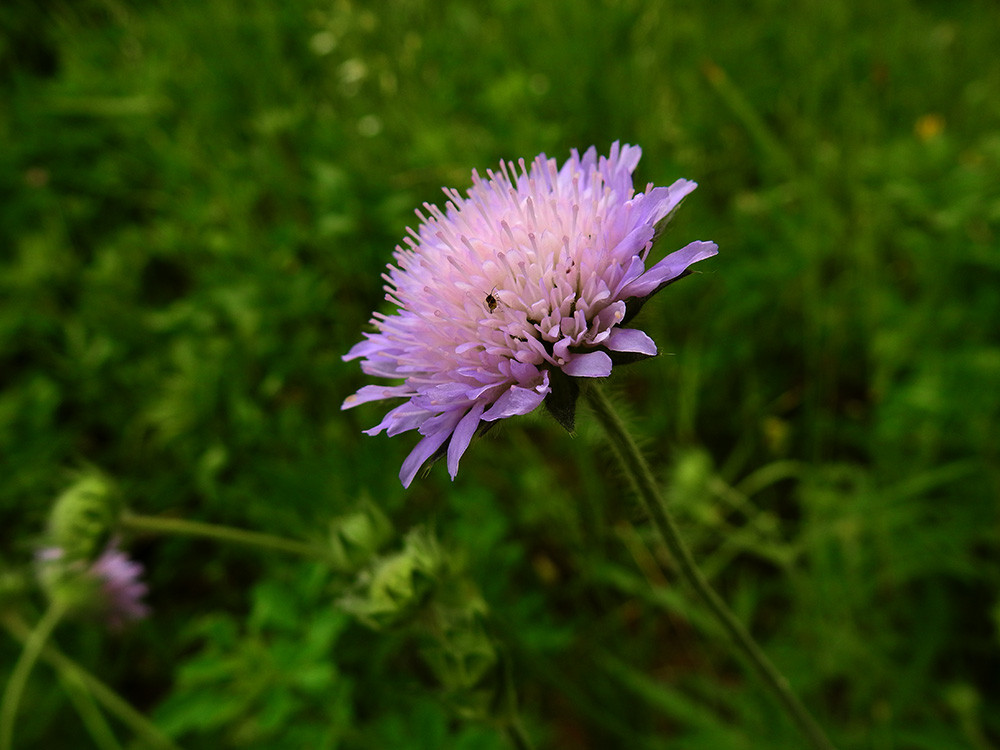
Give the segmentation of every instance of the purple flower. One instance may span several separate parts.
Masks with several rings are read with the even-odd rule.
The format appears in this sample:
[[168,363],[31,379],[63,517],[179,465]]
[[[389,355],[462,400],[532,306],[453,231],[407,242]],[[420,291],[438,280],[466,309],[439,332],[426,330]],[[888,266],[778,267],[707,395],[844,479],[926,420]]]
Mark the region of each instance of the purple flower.
[[386,299],[399,307],[391,316],[376,312],[371,322],[377,328],[349,351],[344,360],[362,358],[362,371],[374,376],[405,381],[397,385],[366,385],[343,402],[344,410],[372,400],[406,398],[367,433],[395,435],[415,428],[423,436],[403,464],[399,477],[406,487],[426,460],[446,452],[449,474],[456,475],[460,458],[481,424],[528,413],[543,403],[568,402],[570,426],[577,389],[572,379],[608,377],[613,364],[657,354],[656,344],[641,330],[623,327],[650,295],[686,273],[690,265],[718,253],[715,243],[696,241],[645,268],[658,226],[697,185],[687,179],[635,194],[631,177],[642,153],[638,147],[614,143],[608,156],[599,158],[593,146],[581,157],[575,149],[562,168],[542,153],[530,165],[501,162],[499,172],[487,171],[486,180],[473,170],[471,187],[466,196],[447,188],[445,211],[424,203],[427,214],[417,210],[420,226],[395,250],[395,265],[388,265]]
[[148,591],[147,585],[140,580],[143,570],[142,565],[132,560],[112,542],[89,568],[89,574],[99,581],[104,615],[110,627],[120,629],[130,622],[145,618],[149,613],[149,608],[141,601]]
[[56,546],[40,549],[35,556],[42,569],[42,578],[52,594],[66,597],[79,608],[88,612],[95,613],[104,619],[112,629],[121,630],[127,623],[147,617],[150,609],[141,601],[148,591],[148,587],[140,580],[143,570],[142,565],[129,559],[117,546],[117,542],[113,540],[96,560],[88,564],[82,560],[66,560],[64,551]]

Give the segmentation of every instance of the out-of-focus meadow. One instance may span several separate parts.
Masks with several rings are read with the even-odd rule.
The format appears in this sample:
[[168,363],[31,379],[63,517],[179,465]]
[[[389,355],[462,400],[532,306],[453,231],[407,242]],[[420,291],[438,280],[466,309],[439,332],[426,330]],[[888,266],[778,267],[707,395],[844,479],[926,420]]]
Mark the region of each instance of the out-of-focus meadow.
[[[795,731],[679,584],[585,408],[572,438],[540,410],[473,443],[453,484],[439,465],[405,492],[395,475],[415,439],[362,436],[385,411],[376,404],[341,413],[343,398],[371,380],[340,358],[385,305],[380,274],[418,206],[504,158],[555,156],[620,139],[644,148],[636,183],[699,182],[670,226],[656,256],[696,239],[716,240],[721,254],[647,304],[638,320],[665,355],[615,372],[610,385],[662,479],[668,500],[706,572],[841,748],[988,748],[1000,743],[1000,62],[1000,12],[993,2],[528,2],[245,0],[153,2],[17,0],[0,4],[0,555],[3,610],[37,620],[43,598],[22,586],[54,499],[87,466],[112,476],[132,511],[212,522],[322,542],[337,519],[371,502],[392,521],[391,552],[415,524],[428,524],[489,609],[484,619],[518,695],[525,728],[539,748],[799,748]],[[195,539],[129,533],[122,542],[145,567],[153,616],[119,635],[83,623],[63,622],[52,643],[118,691],[184,748],[506,748],[509,739],[442,688],[405,627],[371,631],[335,605],[344,583],[316,563]],[[17,721],[18,748],[95,747],[78,691],[41,662],[31,674]],[[0,680],[6,680],[21,646],[0,631]],[[114,717],[109,725],[127,747],[142,746]]]

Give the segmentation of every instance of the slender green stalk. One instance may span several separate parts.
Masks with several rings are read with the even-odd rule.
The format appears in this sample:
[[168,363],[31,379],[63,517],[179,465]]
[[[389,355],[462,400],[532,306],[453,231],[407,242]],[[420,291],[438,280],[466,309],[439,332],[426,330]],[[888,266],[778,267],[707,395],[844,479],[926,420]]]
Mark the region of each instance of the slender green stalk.
[[65,692],[74,706],[82,722],[99,750],[123,750],[110,726],[84,685],[74,676],[66,674],[59,674],[60,680]]
[[[40,649],[40,658],[55,668],[59,674],[82,685],[109,713],[115,716],[131,729],[141,741],[142,746],[164,750],[181,750],[144,716],[109,687],[93,675],[57,649],[43,643]],[[37,625],[34,631],[20,618],[10,613],[0,614],[0,623],[16,639],[25,644],[26,651],[28,642],[39,629]],[[6,726],[8,722],[4,721],[2,726]]]
[[516,750],[533,750],[533,746],[522,726],[518,720],[512,719],[505,727],[507,734]]
[[[514,693],[508,692],[511,704],[508,709],[508,715],[504,723],[504,730],[516,750],[534,750],[534,746],[521,721]],[[510,681],[509,675],[507,680]],[[509,690],[513,690],[512,686]]]
[[702,69],[707,80],[736,118],[743,125],[747,132],[766,157],[764,163],[768,165],[776,165],[783,176],[793,176],[796,171],[795,159],[750,101],[728,77],[723,69],[713,63],[706,63]]
[[834,746],[819,725],[792,691],[787,680],[776,668],[750,634],[713,589],[698,567],[691,553],[681,538],[675,524],[666,509],[650,468],[609,401],[598,385],[590,384],[584,391],[585,398],[603,427],[618,457],[636,489],[638,497],[670,553],[676,561],[682,576],[734,642],[743,656],[748,659],[769,689],[814,748],[818,750],[833,750]]
[[166,518],[128,513],[124,513],[120,520],[120,526],[125,529],[156,534],[170,534],[202,537],[249,546],[267,549],[314,559],[332,562],[332,552],[324,546],[264,533],[207,523],[176,518]]
[[10,750],[12,746],[14,725],[19,704],[30,673],[45,644],[65,612],[65,605],[53,601],[34,629],[27,633],[23,643],[22,652],[5,688],[0,706],[0,750]]
[[505,654],[502,659],[503,681],[503,712],[504,716],[503,727],[505,732],[516,750],[534,750],[534,746],[524,728],[520,718],[519,704],[511,660]]

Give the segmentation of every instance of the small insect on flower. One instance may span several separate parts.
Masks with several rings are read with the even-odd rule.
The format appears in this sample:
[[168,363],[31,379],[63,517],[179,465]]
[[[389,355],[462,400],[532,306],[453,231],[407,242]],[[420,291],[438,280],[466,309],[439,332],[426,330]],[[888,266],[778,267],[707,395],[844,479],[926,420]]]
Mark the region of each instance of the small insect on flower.
[[[686,179],[635,193],[632,176],[642,153],[638,147],[615,143],[606,157],[591,148],[582,156],[575,150],[561,167],[542,153],[530,163],[501,162],[498,171],[472,172],[472,186],[465,195],[447,188],[444,209],[428,204],[416,212],[420,223],[398,246],[385,278],[386,298],[398,308],[392,314],[374,313],[373,328],[343,359],[360,359],[363,372],[402,383],[365,386],[344,401],[344,410],[372,400],[405,399],[366,433],[418,431],[422,438],[404,462],[399,477],[407,487],[424,463],[444,455],[452,479],[474,435],[497,420],[529,413],[544,402],[564,427],[571,424],[577,389],[572,379],[608,377],[614,364],[656,355],[657,345],[641,330],[623,327],[650,296],[687,273],[689,265],[717,254],[715,243],[695,241],[646,268],[657,230],[696,185]],[[491,289],[483,298],[474,292]]]
[[492,291],[486,296],[485,301],[486,306],[490,314],[494,313],[500,303],[495,295],[496,287],[494,287]]

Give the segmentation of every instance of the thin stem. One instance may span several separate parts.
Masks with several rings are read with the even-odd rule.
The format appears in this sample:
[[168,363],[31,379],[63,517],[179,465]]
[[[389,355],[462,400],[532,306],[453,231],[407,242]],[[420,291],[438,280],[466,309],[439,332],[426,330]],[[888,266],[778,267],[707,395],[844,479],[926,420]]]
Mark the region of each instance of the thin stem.
[[534,746],[524,728],[520,718],[519,704],[511,659],[506,655],[502,658],[503,680],[503,712],[504,716],[503,727],[515,750],[534,750]]
[[516,750],[533,750],[533,746],[521,724],[516,718],[512,718],[505,726],[506,732]]
[[[110,713],[114,715],[132,730],[143,741],[141,745],[162,750],[181,750],[144,716],[109,687],[81,666],[54,647],[43,644],[40,651],[40,658],[50,664],[63,676],[79,683]],[[7,613],[0,616],[0,622],[15,639],[26,644],[34,633],[25,622],[15,615]]]
[[33,630],[26,634],[21,654],[5,688],[0,707],[0,750],[9,750],[12,746],[14,725],[19,704],[29,676],[35,663],[45,644],[65,612],[65,605],[53,601]]
[[123,750],[117,739],[112,729],[84,685],[75,678],[65,674],[59,674],[60,680],[64,690],[75,708],[82,722],[99,750]]
[[590,384],[584,391],[585,398],[603,427],[618,457],[637,490],[638,497],[667,548],[677,563],[681,574],[711,613],[733,640],[740,651],[750,662],[769,689],[814,748],[818,750],[833,750],[834,746],[819,725],[792,691],[787,680],[772,663],[750,634],[714,590],[701,572],[666,509],[650,468],[607,398],[597,384]]
[[323,546],[269,534],[213,524],[176,518],[166,518],[128,513],[124,513],[119,521],[122,528],[151,533],[196,536],[249,546],[257,547],[329,562],[333,561],[331,551]]

